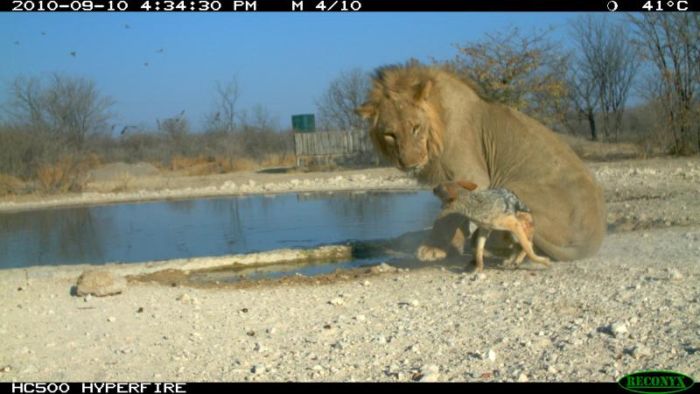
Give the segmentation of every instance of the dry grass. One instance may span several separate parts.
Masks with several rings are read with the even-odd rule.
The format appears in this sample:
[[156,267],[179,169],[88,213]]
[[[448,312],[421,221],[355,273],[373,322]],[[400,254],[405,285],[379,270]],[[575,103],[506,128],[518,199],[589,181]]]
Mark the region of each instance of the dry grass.
[[230,163],[231,168],[231,172],[240,171],[251,171],[255,170],[260,166],[256,162],[250,159],[246,158],[237,158],[231,160]]
[[112,192],[123,192],[129,190],[133,180],[132,176],[126,172],[125,172],[120,175],[119,180],[117,184],[111,191]]
[[559,134],[560,138],[564,140],[575,151],[578,156],[584,160],[595,161],[605,161],[627,159],[633,159],[644,158],[646,154],[645,150],[637,144],[631,143],[606,143],[591,141],[586,139],[564,134]]
[[41,165],[38,169],[36,175],[39,185],[44,192],[52,193],[59,192],[81,192],[87,182],[87,174],[90,169],[94,168],[100,164],[100,160],[97,155],[91,154],[81,158],[77,158],[68,156],[60,158],[56,163]]
[[196,176],[234,172],[241,171],[249,171],[257,169],[260,166],[254,161],[247,158],[231,158],[220,156],[205,156],[201,155],[194,157],[176,156],[171,159],[170,170],[183,172],[185,175]]
[[285,154],[268,154],[264,156],[260,162],[261,167],[293,167],[296,163],[295,155],[287,153]]
[[25,187],[25,184],[19,178],[9,175],[4,174],[0,174],[0,196],[21,194]]

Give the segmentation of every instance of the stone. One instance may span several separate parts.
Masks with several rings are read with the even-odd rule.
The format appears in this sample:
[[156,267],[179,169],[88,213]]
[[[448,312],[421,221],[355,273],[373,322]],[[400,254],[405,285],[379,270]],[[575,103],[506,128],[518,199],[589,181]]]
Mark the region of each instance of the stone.
[[101,269],[99,270],[92,270],[84,271],[77,280],[76,289],[76,295],[82,297],[90,295],[101,297],[120,294],[126,290],[127,284],[126,279],[113,273],[109,270]]
[[497,356],[495,351],[493,349],[489,349],[487,353],[487,359],[492,362],[495,362]]
[[627,333],[628,333],[628,329],[626,325],[624,323],[620,322],[616,322],[612,324],[611,323],[610,330],[611,334],[617,338],[618,338],[622,336]]

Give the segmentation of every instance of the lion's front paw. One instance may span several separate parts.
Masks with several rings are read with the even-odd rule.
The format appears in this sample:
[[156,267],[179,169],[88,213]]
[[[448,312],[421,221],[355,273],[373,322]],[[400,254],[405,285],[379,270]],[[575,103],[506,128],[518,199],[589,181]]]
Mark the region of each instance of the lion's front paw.
[[416,255],[419,260],[424,262],[441,260],[446,258],[447,254],[444,250],[434,247],[425,245],[421,245],[418,249]]

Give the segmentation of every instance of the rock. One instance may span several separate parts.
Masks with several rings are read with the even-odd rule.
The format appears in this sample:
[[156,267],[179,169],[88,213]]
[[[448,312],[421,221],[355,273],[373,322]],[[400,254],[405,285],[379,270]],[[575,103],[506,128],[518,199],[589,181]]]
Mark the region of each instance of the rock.
[[626,325],[624,323],[620,322],[616,322],[611,325],[610,324],[609,330],[611,334],[617,338],[621,337],[622,336],[627,333],[628,333],[628,329]]
[[263,372],[265,368],[261,365],[253,365],[250,370],[250,372],[254,374],[258,374]]
[[680,272],[680,271],[674,268],[668,270],[669,274],[669,278],[674,281],[679,281],[683,279],[684,277]]
[[344,304],[344,302],[342,298],[338,297],[331,299],[328,303],[332,305],[340,305]]
[[375,274],[389,272],[396,272],[397,268],[385,263],[381,263],[381,264],[374,266],[369,269],[370,272]]
[[[598,327],[597,330],[598,332],[607,334],[617,338],[621,337],[628,333],[628,329],[626,324],[622,322],[615,322],[609,325]],[[592,333],[588,336],[591,337]]]
[[422,375],[419,379],[420,382],[437,382],[440,376],[439,369],[438,365],[426,365],[421,368],[420,373]]
[[528,378],[526,374],[522,373],[520,373],[517,379],[518,382],[528,382],[529,379]]
[[631,354],[633,358],[638,359],[646,357],[651,357],[652,353],[650,349],[644,345],[640,344],[631,349],[630,354]]
[[191,296],[186,293],[184,293],[180,295],[175,299],[185,304],[191,304],[196,305],[200,304],[199,300],[195,297]]
[[127,284],[126,279],[120,276],[115,275],[111,271],[103,269],[97,270],[90,270],[83,272],[77,280],[76,289],[76,294],[81,297],[91,295],[101,297],[119,294],[125,291]]
[[495,362],[497,356],[495,351],[491,349],[489,349],[487,353],[487,359],[492,362]]
[[107,318],[107,321],[110,322],[115,322],[116,320],[117,319],[113,316],[111,316]]
[[332,344],[331,343],[331,347],[335,349],[342,350],[346,348],[347,346],[345,342],[339,340]]
[[485,279],[486,279],[486,273],[485,275],[482,271],[481,273],[475,273],[472,277],[472,281],[481,281]]

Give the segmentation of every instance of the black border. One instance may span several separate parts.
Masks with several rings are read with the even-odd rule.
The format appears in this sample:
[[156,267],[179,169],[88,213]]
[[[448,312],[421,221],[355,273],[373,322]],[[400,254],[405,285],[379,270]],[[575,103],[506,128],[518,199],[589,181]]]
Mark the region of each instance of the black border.
[[[677,6],[680,1],[683,8],[687,7],[687,12],[700,11],[699,0],[201,0],[205,1],[218,1],[221,5],[220,11],[192,11],[188,6],[200,0],[183,0],[187,7],[182,10],[175,9],[169,13],[190,12],[246,12],[245,7],[240,2],[255,2],[255,10],[249,9],[247,12],[276,12],[305,13],[342,12],[346,13],[359,12],[557,12],[610,12],[613,7],[615,12],[678,12]],[[0,10],[13,12],[13,1],[32,2],[37,4],[41,1],[45,4],[50,1],[54,1],[65,7],[52,11],[38,11],[36,5],[33,11],[19,11],[23,12],[111,12],[104,8],[94,8],[89,11],[74,11],[67,7],[72,3],[80,0],[2,0],[0,4]],[[110,11],[114,13],[123,12],[167,12],[163,10],[156,11],[154,6],[157,1],[161,4],[169,0],[149,0],[152,6],[150,11],[145,10],[140,7],[146,0],[113,0],[113,4],[119,1],[127,2],[129,7],[122,11]],[[647,11],[642,7],[651,1],[655,11]],[[106,5],[109,0],[89,0],[96,4]],[[293,3],[303,2],[303,10],[294,9]],[[234,1],[239,1],[239,8],[234,11]],[[359,5],[359,11],[352,11]],[[669,6],[669,1],[673,2],[673,6]],[[323,2],[323,7],[316,7]],[[173,0],[176,4],[181,0]],[[658,11],[659,6],[664,11]]]

